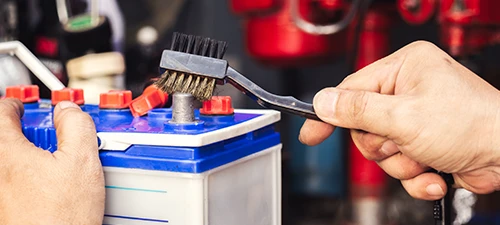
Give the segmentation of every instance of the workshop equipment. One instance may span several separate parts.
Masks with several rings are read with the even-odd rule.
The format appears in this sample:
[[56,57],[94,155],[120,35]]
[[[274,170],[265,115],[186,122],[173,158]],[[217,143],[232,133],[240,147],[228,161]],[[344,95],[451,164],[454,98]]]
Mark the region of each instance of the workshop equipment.
[[[14,56],[5,52],[0,55],[0,96],[4,96],[6,87],[14,85],[26,85],[31,84],[31,80],[29,70]],[[17,1],[11,0],[1,1],[0,10],[0,41],[4,42],[19,39],[19,24],[18,17],[19,17]]]
[[[16,85],[26,85],[31,84],[31,81],[29,72],[17,58],[5,53],[0,55],[0,96],[5,95],[5,90],[7,86]],[[0,41],[4,42],[7,41],[11,41],[15,40],[19,38],[19,25],[18,16],[17,1],[11,0],[5,0],[1,1],[0,10]]]
[[[99,154],[105,175],[106,201],[104,224],[183,224],[204,225],[213,224],[228,225],[281,224],[281,147],[279,134],[274,131],[274,123],[280,119],[280,115],[277,111],[263,110],[240,110],[231,108],[231,98],[222,96],[213,98],[205,103],[202,109],[193,108],[193,97],[188,94],[175,94],[173,98],[173,108],[151,109],[145,117],[134,117],[128,108],[131,98],[131,91],[111,91],[100,95],[100,105],[82,104],[81,108],[92,117],[95,122],[99,145]],[[10,97],[29,99],[25,104],[25,111],[22,119],[23,131],[28,140],[37,146],[51,152],[57,151],[56,133],[53,124],[51,103],[38,98],[37,86],[11,87],[13,93]],[[52,103],[64,100],[82,103],[81,90],[63,89],[52,92]]]
[[[68,82],[65,65],[67,59],[66,54],[67,50],[62,37],[62,29],[58,18],[56,2],[55,0],[48,0],[46,1],[38,1],[38,7],[40,10],[41,17],[38,22],[34,31],[33,38],[33,46],[31,50],[34,54],[65,87]],[[40,95],[45,98],[50,96],[51,89],[44,87],[42,82],[35,76],[32,76],[32,83],[40,86]],[[24,15],[28,17],[33,15]]]
[[[352,138],[349,138],[349,168],[350,194],[353,213],[350,221],[356,224],[369,225],[386,224],[384,213],[384,207],[386,194],[387,174],[373,161],[367,160],[361,153],[352,140]],[[390,4],[374,3],[366,12],[363,17],[363,21],[360,21],[361,29],[359,29],[359,42],[354,44],[358,45],[355,63],[355,69],[356,71],[384,57],[390,53],[390,36],[389,31],[394,23],[396,12],[394,7]]]
[[[247,50],[252,57],[268,66],[279,67],[300,67],[308,65],[314,65],[327,62],[342,56],[347,49],[347,30],[342,30],[338,32],[326,35],[320,35],[308,33],[300,29],[294,22],[292,15],[292,0],[231,0],[230,3],[231,8],[234,13],[243,17],[244,39]],[[302,21],[306,21],[321,24],[333,23],[338,20],[341,15],[349,9],[350,4],[343,1],[295,1],[298,7],[297,11]]]
[[[6,54],[12,56],[14,56],[28,68],[40,82],[50,90],[57,90],[61,89],[65,87],[63,83],[53,74],[51,72],[33,53],[29,51],[25,45],[18,41],[10,41],[6,42],[0,43],[0,54]],[[22,79],[29,79],[29,77],[19,78]]]
[[90,12],[75,14],[71,16],[66,4],[67,0],[56,0],[58,17],[62,31],[61,36],[67,51],[65,55],[67,61],[65,66],[68,79],[68,87],[75,88],[80,88],[85,90],[85,97],[88,103],[99,104],[99,93],[114,89],[120,89],[123,87],[119,78],[125,70],[125,60],[123,56],[120,52],[114,50],[112,36],[113,38],[111,23],[107,17],[99,14],[99,1],[93,0],[89,6]]
[[500,16],[498,12],[500,5],[500,1],[492,0],[441,0],[439,7],[438,21],[440,25],[440,29],[441,45],[455,58],[462,58],[477,54],[486,47],[499,43],[500,25]]

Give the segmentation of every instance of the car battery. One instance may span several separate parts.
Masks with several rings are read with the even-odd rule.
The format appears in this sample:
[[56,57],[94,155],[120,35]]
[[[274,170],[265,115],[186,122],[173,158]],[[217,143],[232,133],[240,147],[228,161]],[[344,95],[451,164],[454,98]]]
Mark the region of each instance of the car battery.
[[18,86],[10,88],[10,94],[6,97],[16,97],[24,102],[25,112],[22,118],[23,131],[27,139],[40,148],[52,152],[57,151],[56,133],[53,124],[53,106],[61,100],[70,100],[81,105],[82,110],[90,115],[95,122],[99,146],[99,154],[105,176],[106,200],[105,214],[103,224],[139,225],[146,224],[205,225],[209,224],[226,225],[281,224],[281,146],[279,133],[275,131],[274,124],[280,120],[280,113],[273,110],[232,109],[230,98],[218,96],[204,103],[202,108],[193,110],[194,122],[181,124],[172,122],[176,112],[171,108],[159,108],[151,109],[143,116],[134,115],[129,106],[132,98],[130,91],[113,91],[101,94],[101,100],[99,105],[84,104],[82,89],[64,89],[52,92],[52,100],[38,100],[38,86]]

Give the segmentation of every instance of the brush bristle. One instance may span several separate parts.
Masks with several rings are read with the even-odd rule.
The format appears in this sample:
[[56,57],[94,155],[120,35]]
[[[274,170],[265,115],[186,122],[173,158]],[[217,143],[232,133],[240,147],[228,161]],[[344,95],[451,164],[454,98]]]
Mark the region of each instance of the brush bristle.
[[[167,69],[155,83],[155,85],[168,94],[172,94],[176,92],[186,93],[190,93],[197,99],[201,101],[209,100],[212,96],[216,85],[216,79],[190,74],[174,71],[168,71]],[[173,35],[172,42],[170,50],[175,51],[183,52],[196,55],[222,59],[227,48],[227,43],[223,41],[218,41],[213,39],[190,35],[183,34],[175,32]]]

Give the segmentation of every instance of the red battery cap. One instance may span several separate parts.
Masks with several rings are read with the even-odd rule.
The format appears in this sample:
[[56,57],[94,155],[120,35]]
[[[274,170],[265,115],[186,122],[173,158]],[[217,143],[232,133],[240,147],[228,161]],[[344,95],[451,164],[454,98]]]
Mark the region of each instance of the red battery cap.
[[84,98],[83,89],[69,88],[64,88],[64,89],[52,91],[51,96],[52,105],[57,105],[59,102],[64,101],[69,101],[73,102],[78,105],[83,105],[84,103]]
[[26,103],[31,103],[36,102],[40,99],[39,94],[39,87],[36,85],[21,85],[17,86],[11,86],[6,88],[6,98],[15,98],[20,100],[21,102]]
[[203,106],[200,110],[200,113],[206,115],[230,115],[234,113],[234,108],[232,107],[231,98],[230,96],[213,96],[210,100],[203,102]]
[[123,109],[128,107],[132,100],[132,92],[128,90],[119,91],[115,90],[112,90],[106,93],[101,93],[100,96],[99,108],[108,109]]
[[148,113],[152,109],[164,106],[168,99],[168,94],[160,90],[154,85],[150,85],[143,91],[142,95],[138,97],[130,102],[129,107],[131,112],[134,117],[139,117],[144,115]]

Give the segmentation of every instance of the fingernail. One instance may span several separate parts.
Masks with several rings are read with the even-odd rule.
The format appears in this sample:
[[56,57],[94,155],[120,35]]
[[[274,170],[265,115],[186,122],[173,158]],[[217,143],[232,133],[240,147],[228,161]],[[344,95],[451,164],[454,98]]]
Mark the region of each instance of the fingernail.
[[59,103],[58,102],[58,106],[62,109],[71,108],[78,108],[79,106],[72,102],[68,101],[63,101]]
[[391,156],[400,151],[396,144],[392,141],[388,140],[383,143],[380,149],[381,152],[386,156]]
[[434,196],[443,196],[444,194],[444,192],[440,185],[436,184],[431,184],[426,187],[426,191],[429,195]]
[[313,102],[314,107],[317,114],[324,117],[331,117],[333,116],[335,112],[335,108],[337,104],[338,98],[338,93],[332,90],[322,90],[315,95]]

